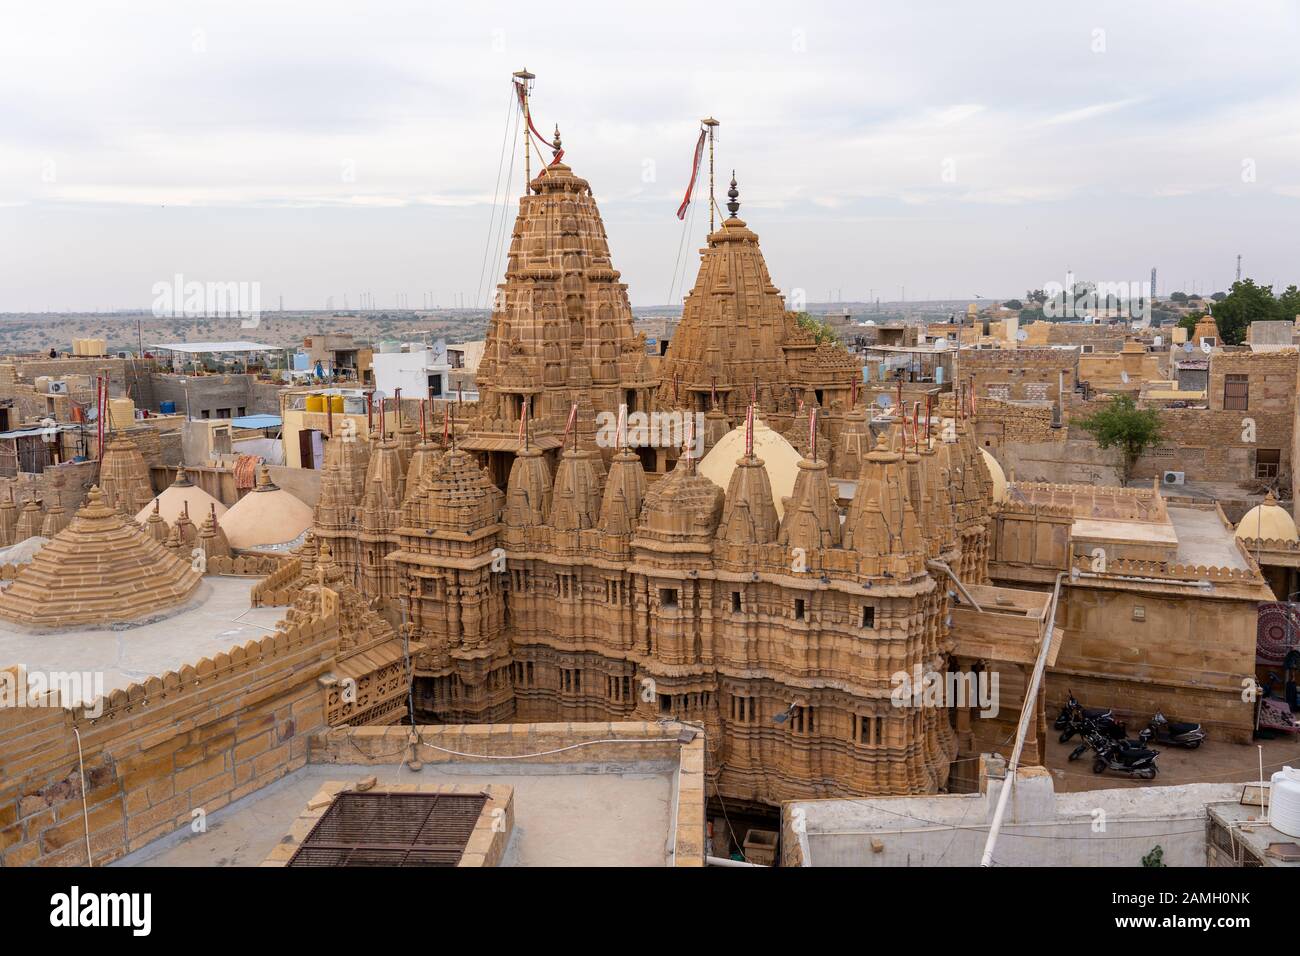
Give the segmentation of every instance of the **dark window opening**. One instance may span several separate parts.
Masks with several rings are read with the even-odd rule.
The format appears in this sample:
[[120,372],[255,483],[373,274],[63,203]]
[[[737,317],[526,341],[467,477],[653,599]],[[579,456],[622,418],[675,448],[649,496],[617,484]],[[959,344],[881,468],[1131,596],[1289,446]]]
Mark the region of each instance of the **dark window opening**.
[[1224,393],[1223,406],[1225,410],[1247,410],[1249,403],[1249,376],[1242,374],[1226,374],[1224,382]]

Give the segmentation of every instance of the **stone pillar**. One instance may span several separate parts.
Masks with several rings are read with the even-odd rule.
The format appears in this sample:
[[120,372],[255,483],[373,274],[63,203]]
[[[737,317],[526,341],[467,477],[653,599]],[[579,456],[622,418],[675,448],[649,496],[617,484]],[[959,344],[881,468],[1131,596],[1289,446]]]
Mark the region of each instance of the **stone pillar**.
[[1021,754],[1020,766],[1043,765],[1043,749],[1040,745],[1041,730],[1040,725],[1043,721],[1043,713],[1041,705],[1041,695],[1036,693],[1032,699],[1027,694],[1032,677],[1033,664],[1020,664],[1020,668],[1024,679],[1025,697],[1022,707],[1033,707],[1033,715],[1030,722]]
[[[971,709],[972,701],[957,701],[956,714],[956,732],[959,754],[966,755],[970,754],[974,747],[973,733],[971,723]],[[970,680],[971,668],[970,663],[962,662],[959,666],[959,673],[961,677],[960,686],[964,688],[974,686]]]

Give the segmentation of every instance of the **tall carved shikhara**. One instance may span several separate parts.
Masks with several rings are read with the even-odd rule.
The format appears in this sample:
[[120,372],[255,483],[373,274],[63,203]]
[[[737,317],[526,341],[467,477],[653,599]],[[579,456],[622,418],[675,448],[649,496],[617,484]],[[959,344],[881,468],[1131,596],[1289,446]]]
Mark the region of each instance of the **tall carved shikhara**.
[[588,183],[563,163],[551,163],[533,181],[522,199],[510,242],[505,282],[498,287],[477,380],[480,399],[463,444],[463,448],[493,457],[498,480],[505,481],[508,459],[517,449],[517,429],[527,402],[530,433],[543,450],[558,448],[572,402],[580,402],[579,443],[587,453],[595,453],[595,413],[616,413],[622,403],[634,409],[648,409],[655,383],[646,353],[644,337],[635,332],[626,286],[612,265],[604,227]]
[[[437,722],[534,722],[680,718],[706,727],[709,785],[726,798],[770,803],[805,797],[931,792],[945,785],[957,744],[946,710],[892,701],[893,674],[918,668],[943,672],[953,643],[946,624],[948,591],[928,562],[943,559],[969,582],[985,582],[992,482],[964,422],[934,445],[896,427],[873,441],[861,408],[840,409],[846,428],[823,439],[807,375],[810,348],[793,364],[784,348],[801,342],[770,281],[753,233],[733,217],[710,237],[679,355],[667,364],[692,391],[722,389],[743,414],[756,376],[790,426],[805,432],[798,478],[778,520],[766,466],[747,448],[723,492],[682,455],[667,474],[649,483],[638,454],[627,448],[596,449],[593,414],[627,404],[639,410],[694,405],[653,379],[587,183],[556,163],[537,176],[523,201],[479,379],[481,405],[462,435],[411,454],[401,492],[395,437],[328,453],[316,530],[366,597],[381,599],[416,641],[413,695],[418,719]],[[836,451],[854,470],[857,491],[844,518],[839,514],[828,461]],[[796,416],[789,387],[803,387],[809,407]],[[578,405],[576,433],[562,439],[573,403]],[[813,458],[809,424],[819,432]],[[746,315],[723,311],[729,300]]]

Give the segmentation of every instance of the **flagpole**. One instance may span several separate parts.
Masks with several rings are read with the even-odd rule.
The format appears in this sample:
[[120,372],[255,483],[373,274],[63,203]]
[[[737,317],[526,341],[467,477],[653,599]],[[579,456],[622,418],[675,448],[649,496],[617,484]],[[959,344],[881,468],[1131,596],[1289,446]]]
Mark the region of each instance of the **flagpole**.
[[525,173],[525,195],[530,191],[531,175],[530,150],[530,118],[529,95],[531,84],[536,76],[525,69],[516,72],[512,75],[520,81],[522,105],[524,117],[523,130],[524,163]]
[[721,123],[710,116],[700,121],[707,128],[709,147],[709,217],[710,221],[709,230],[711,235],[715,228],[715,220],[714,216],[715,210],[714,189],[715,185],[714,166],[714,131]]

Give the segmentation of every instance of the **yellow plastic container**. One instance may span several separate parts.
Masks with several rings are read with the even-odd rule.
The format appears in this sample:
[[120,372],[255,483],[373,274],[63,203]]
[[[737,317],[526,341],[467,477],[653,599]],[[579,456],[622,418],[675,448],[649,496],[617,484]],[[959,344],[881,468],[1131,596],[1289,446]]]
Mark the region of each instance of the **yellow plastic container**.
[[308,395],[306,399],[305,406],[307,412],[325,412],[325,397],[321,395]]

